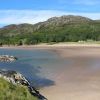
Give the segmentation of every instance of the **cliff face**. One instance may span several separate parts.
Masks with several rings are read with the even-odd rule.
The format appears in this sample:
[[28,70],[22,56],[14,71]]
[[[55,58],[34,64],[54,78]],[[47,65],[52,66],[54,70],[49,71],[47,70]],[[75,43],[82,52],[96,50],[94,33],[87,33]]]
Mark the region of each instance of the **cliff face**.
[[11,83],[14,85],[21,85],[26,86],[31,94],[36,97],[40,100],[47,100],[45,97],[40,94],[38,90],[36,90],[36,88],[32,86],[28,80],[21,74],[15,71],[7,70],[9,71],[5,70],[0,70],[0,78],[2,78]]

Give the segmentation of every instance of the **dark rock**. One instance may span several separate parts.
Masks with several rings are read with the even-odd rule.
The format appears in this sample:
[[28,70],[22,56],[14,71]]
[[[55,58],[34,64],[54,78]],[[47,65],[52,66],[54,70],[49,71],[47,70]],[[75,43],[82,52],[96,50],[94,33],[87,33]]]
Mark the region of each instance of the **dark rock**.
[[7,70],[0,70],[0,77],[1,77],[15,85],[19,85],[17,84],[23,85],[27,87],[28,87],[30,93],[34,96],[35,96],[40,100],[47,100],[44,96],[40,94],[40,93],[36,88],[32,86],[28,80],[21,74],[15,71]]

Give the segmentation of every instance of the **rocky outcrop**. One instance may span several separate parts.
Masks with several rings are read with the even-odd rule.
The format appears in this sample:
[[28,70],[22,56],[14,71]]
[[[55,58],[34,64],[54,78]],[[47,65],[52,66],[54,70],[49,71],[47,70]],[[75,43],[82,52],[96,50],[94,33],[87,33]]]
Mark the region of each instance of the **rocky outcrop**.
[[17,58],[13,56],[5,55],[0,55],[0,61],[3,62],[12,62],[16,60],[17,60]]
[[31,85],[29,81],[21,74],[15,71],[7,70],[0,70],[0,77],[2,77],[3,78],[9,82],[10,82],[15,85],[19,85],[17,84],[22,85],[23,85],[27,87],[28,88],[30,93],[34,96],[35,96],[40,100],[48,100],[42,95],[41,95],[37,89]]
[[40,29],[40,32],[42,28],[54,27],[55,26],[56,27],[65,25],[66,24],[81,23],[85,24],[84,23],[94,22],[95,21],[86,17],[79,16],[69,15],[64,15],[66,16],[57,17],[53,17],[47,20],[48,21],[40,22],[38,23],[33,25],[31,24],[25,24],[27,23],[16,25],[17,24],[13,24],[3,27],[4,28],[0,28],[0,35],[6,36],[10,36],[23,35],[24,37],[24,34],[30,34],[30,35],[34,33],[37,33],[37,29],[39,31]]

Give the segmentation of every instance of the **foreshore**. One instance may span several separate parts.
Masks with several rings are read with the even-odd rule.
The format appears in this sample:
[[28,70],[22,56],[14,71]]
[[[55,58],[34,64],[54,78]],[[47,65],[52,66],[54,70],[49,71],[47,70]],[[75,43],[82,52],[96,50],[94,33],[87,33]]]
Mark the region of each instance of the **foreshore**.
[[[55,61],[57,62],[52,62],[52,64],[49,63],[53,70],[49,70],[48,67],[46,71],[47,76],[51,76],[46,78],[54,81],[55,83],[55,85],[47,87],[44,88],[39,91],[49,99],[47,100],[99,100],[100,96],[100,44],[77,44],[79,43],[75,44],[74,43],[70,44],[63,43],[59,43],[57,44],[51,44],[53,45],[47,44],[32,45],[14,46],[4,46],[0,48],[9,49],[30,49],[43,49],[52,50],[57,53],[60,60]],[[48,65],[43,64],[46,66]]]
[[53,67],[57,66],[57,70],[53,69],[53,73],[52,71],[47,72],[50,73],[52,77],[53,78],[51,79],[55,81],[55,85],[50,87],[47,87],[40,91],[50,100],[99,100],[100,96],[100,50],[99,45],[88,45],[82,46],[84,45],[78,45],[78,47],[74,46],[70,45],[72,46],[66,46],[65,48],[57,49],[52,49],[55,50],[59,54],[59,58],[62,59],[62,62],[58,61]]

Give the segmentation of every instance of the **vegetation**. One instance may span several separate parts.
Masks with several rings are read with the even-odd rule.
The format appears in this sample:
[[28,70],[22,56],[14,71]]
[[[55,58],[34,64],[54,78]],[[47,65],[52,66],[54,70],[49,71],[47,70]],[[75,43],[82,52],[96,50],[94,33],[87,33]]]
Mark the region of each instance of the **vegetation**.
[[36,98],[31,95],[26,87],[20,86],[16,86],[12,84],[1,78],[0,79],[0,100],[38,100]]
[[48,19],[47,21],[35,24],[35,25],[26,24],[14,25],[10,25],[0,29],[0,46],[4,45],[5,44],[10,45],[10,44],[14,45],[33,44],[42,43],[46,43],[57,42],[55,43],[62,42],[71,42],[86,41],[90,40],[95,41],[100,41],[100,21],[98,20],[94,20],[87,18],[79,16],[73,16],[69,15],[69,16],[56,17]]

